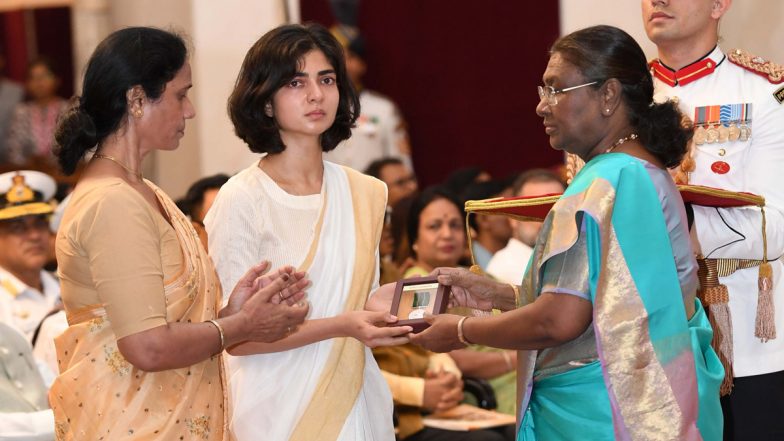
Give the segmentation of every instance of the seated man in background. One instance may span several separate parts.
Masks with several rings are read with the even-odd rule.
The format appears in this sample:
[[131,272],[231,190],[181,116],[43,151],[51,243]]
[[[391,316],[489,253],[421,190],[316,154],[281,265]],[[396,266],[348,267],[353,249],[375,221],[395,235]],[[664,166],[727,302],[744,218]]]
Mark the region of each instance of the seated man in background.
[[352,136],[323,156],[326,160],[350,167],[359,171],[364,170],[375,160],[387,157],[395,157],[401,159],[408,169],[413,169],[411,158],[411,149],[406,125],[395,103],[387,97],[376,92],[363,87],[362,80],[367,69],[365,61],[365,45],[364,40],[353,27],[337,26],[329,30],[344,47],[346,72],[358,93],[360,102],[360,114],[352,131]]
[[[520,284],[525,270],[542,225],[542,222],[525,222],[498,216],[492,216],[509,222],[511,226],[512,236],[507,245],[493,256],[487,266],[486,272],[500,281],[515,284]],[[565,187],[559,176],[555,172],[545,169],[532,169],[521,174],[515,181],[513,185],[513,194],[517,197],[532,197],[563,193]]]
[[178,208],[189,217],[205,249],[208,249],[207,236],[203,221],[213,202],[219,190],[228,180],[230,176],[223,174],[215,174],[198,180],[191,185],[183,198],[177,201]]
[[387,203],[388,207],[394,207],[400,200],[417,192],[418,188],[418,184],[417,179],[413,172],[407,167],[401,159],[392,157],[387,157],[373,161],[363,173],[374,177],[382,181],[387,185],[388,191],[388,196]]
[[387,186],[387,211],[379,247],[380,259],[380,284],[394,282],[400,279],[404,271],[394,262],[395,246],[392,229],[392,223],[393,207],[397,206],[400,201],[416,194],[418,187],[417,179],[411,170],[399,158],[387,157],[372,162],[363,173],[383,181]]
[[[512,231],[508,220],[503,216],[475,215],[469,217],[469,223],[473,240],[472,245],[472,251],[477,264],[485,271],[489,263],[495,253],[507,246],[512,235]],[[479,200],[497,197],[508,197],[512,195],[512,190],[508,183],[502,180],[491,180],[483,182],[476,182],[469,185],[462,194],[462,200]]]
[[48,218],[53,211],[53,207],[48,202],[54,194],[56,187],[55,181],[44,173],[32,171],[19,171],[0,174],[0,321],[16,329],[31,343],[36,329],[44,318],[55,308],[59,300],[59,283],[52,275],[43,269],[49,257],[50,237],[49,222]]

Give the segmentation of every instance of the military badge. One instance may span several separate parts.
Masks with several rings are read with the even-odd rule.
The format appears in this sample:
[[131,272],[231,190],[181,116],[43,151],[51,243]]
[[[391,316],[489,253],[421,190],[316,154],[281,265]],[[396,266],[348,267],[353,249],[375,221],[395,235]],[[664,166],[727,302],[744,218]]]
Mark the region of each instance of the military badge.
[[784,102],[784,87],[782,87],[773,93],[774,97],[780,104],[783,102]]

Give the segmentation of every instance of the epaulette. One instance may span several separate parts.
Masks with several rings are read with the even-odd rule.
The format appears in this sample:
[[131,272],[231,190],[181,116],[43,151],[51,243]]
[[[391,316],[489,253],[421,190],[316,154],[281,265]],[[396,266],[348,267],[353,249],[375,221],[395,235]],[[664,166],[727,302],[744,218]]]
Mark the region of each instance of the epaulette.
[[765,77],[771,84],[779,84],[784,82],[784,66],[775,63],[758,56],[756,56],[740,49],[734,49],[729,52],[728,58],[732,63],[756,74]]

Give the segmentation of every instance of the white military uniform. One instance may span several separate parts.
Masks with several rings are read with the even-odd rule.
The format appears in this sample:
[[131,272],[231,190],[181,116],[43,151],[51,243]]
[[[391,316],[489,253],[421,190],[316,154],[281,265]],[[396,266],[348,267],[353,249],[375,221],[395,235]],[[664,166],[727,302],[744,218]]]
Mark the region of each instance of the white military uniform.
[[41,376],[36,368],[36,364],[30,352],[29,344],[25,340],[16,330],[0,322],[0,441],[54,441],[54,418],[47,401],[47,389]]
[[533,252],[532,248],[518,239],[511,237],[506,246],[494,254],[487,265],[486,272],[500,281],[518,285],[522,282],[527,265]]
[[[695,134],[694,152],[695,168],[689,177],[689,184],[709,186],[733,191],[748,192],[764,196],[767,225],[767,258],[772,260],[784,255],[784,183],[781,178],[784,162],[784,107],[781,103],[784,86],[778,78],[771,78],[735,63],[717,47],[709,55],[675,73],[657,61],[651,63],[655,89],[655,101],[660,102],[676,96],[681,110],[699,126],[716,128],[722,126],[724,133],[719,138],[717,130],[710,136]],[[780,259],[771,262],[773,270],[773,291],[777,337],[764,343],[754,336],[758,293],[758,267],[740,270],[719,280],[728,288],[734,340],[734,356],[733,363],[735,378],[784,371],[784,263]],[[714,258],[763,259],[762,222],[760,209],[755,207],[723,209],[694,206],[694,225],[703,256]],[[745,136],[738,137],[739,129],[729,138],[727,126],[736,129],[744,128]],[[760,68],[765,60],[754,59]]]
[[43,292],[28,286],[0,266],[0,322],[5,323],[18,331],[26,337],[27,341],[31,342],[34,332],[47,314],[54,309],[60,297],[60,291],[59,282],[48,272],[42,269],[41,276]]
[[353,168],[363,173],[373,161],[389,157],[399,158],[411,169],[411,164],[407,133],[401,116],[396,106],[391,100],[380,94],[369,90],[363,90],[359,97],[361,109],[361,114],[356,122],[356,126],[352,131],[352,137],[339,144],[336,148],[325,155],[326,160]]

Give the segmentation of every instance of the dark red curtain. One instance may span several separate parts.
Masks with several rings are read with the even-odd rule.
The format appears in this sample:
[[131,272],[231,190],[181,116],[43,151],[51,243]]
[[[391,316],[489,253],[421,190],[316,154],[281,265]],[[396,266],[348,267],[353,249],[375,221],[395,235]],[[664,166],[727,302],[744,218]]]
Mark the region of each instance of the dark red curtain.
[[[53,60],[56,65],[62,83],[59,91],[60,95],[67,98],[73,94],[73,84],[74,80],[71,23],[71,8],[63,7],[58,8],[43,8],[32,10],[32,20],[29,22],[25,18],[26,11],[11,11],[0,14],[0,36],[7,60],[6,75],[15,81],[23,82],[25,78],[27,65],[35,56],[45,56]],[[32,53],[33,48],[27,47],[27,33],[31,31],[34,36],[37,53]],[[28,30],[28,22],[33,27]]]
[[[440,182],[453,169],[469,165],[482,167],[498,177],[533,167],[549,167],[562,161],[562,154],[551,149],[535,108],[538,101],[536,90],[547,62],[547,50],[559,34],[558,1],[528,2],[493,0],[483,2],[444,0],[411,0],[377,1],[365,0],[360,3],[359,27],[366,40],[368,69],[365,86],[389,96],[399,105],[410,126],[416,172],[424,185]],[[301,0],[303,21],[315,21],[330,27],[334,20],[327,0]]]

